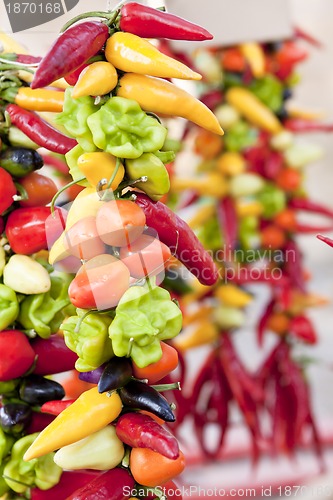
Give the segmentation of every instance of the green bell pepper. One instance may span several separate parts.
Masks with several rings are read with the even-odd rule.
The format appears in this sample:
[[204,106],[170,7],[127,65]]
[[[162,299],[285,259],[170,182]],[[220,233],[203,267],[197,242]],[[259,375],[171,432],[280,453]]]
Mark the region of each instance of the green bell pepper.
[[75,99],[72,98],[72,89],[68,88],[65,92],[65,96],[63,108],[63,112],[58,115],[56,119],[56,123],[63,125],[68,133],[77,140],[78,144],[82,147],[84,151],[93,152],[96,150],[90,128],[88,126],[87,121],[88,117],[97,111],[100,106],[94,104],[94,100],[91,96],[86,96]]
[[119,158],[137,158],[146,152],[153,152],[162,148],[166,139],[167,129],[154,118],[146,114],[140,107],[136,101],[120,97],[112,97],[96,112],[90,115],[87,120],[88,125],[92,133],[94,144],[99,148]]
[[24,437],[16,441],[12,449],[10,459],[5,465],[3,472],[3,476],[5,481],[10,488],[17,493],[24,493],[31,487],[35,486],[43,490],[48,490],[59,482],[63,470],[53,462],[54,452],[36,459],[31,460],[27,462],[23,460],[23,456],[33,442],[38,437],[38,432]]
[[162,161],[153,153],[144,153],[139,158],[126,160],[126,172],[130,180],[136,180],[143,176],[147,176],[147,181],[136,183],[136,187],[145,192],[152,200],[157,201],[170,190],[170,181],[168,172]]
[[[59,328],[64,332],[64,337],[67,347],[77,354],[79,358],[76,362],[75,366],[78,371],[83,372],[95,369],[110,359],[113,355],[112,344],[108,334],[108,329],[113,318],[104,314],[91,313],[83,319],[82,318],[86,311],[77,309],[77,316],[73,316],[67,319]],[[78,331],[75,330],[80,320],[80,326]]]
[[169,292],[155,285],[155,280],[151,279],[143,285],[145,286],[133,286],[128,289],[120,300],[116,310],[116,315],[109,329],[109,333],[115,355],[120,357],[129,355],[140,368],[144,367],[159,360],[163,354],[160,345],[160,340],[170,339],[174,337],[180,332],[182,325],[182,315],[180,309],[171,299]]
[[244,121],[238,121],[231,127],[226,131],[224,138],[224,142],[226,150],[234,152],[242,151],[247,148],[255,144],[257,140],[258,132],[255,128],[251,127]]
[[65,317],[64,309],[71,304],[68,295],[68,287],[71,279],[65,274],[61,276],[51,276],[51,287],[48,293],[27,296],[22,302],[20,308],[20,312],[18,320],[25,329],[34,329],[38,335],[43,338],[48,338],[52,334],[57,332],[61,323]]
[[15,441],[14,437],[4,433],[4,432],[0,426],[0,466],[5,458],[6,458],[10,451]]
[[265,187],[257,194],[257,198],[263,206],[263,211],[262,216],[266,219],[270,219],[274,217],[286,207],[286,196],[285,192],[277,187],[271,183],[266,183]]
[[[66,161],[69,168],[69,173],[75,182],[76,181],[84,177],[85,177],[78,166],[78,160],[81,155],[85,153],[84,149],[79,144],[73,148],[67,153],[65,155]],[[79,182],[78,184],[82,186],[87,187],[91,184],[86,180]]]
[[19,305],[17,297],[15,292],[9,287],[3,284],[0,284],[0,331],[3,330],[13,323],[17,318],[19,314]]

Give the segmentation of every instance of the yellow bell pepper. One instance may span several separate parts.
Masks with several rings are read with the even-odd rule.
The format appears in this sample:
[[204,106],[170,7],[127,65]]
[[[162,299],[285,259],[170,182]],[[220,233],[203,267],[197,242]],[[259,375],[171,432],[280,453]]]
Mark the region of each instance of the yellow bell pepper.
[[56,90],[40,89],[33,90],[29,87],[20,87],[15,97],[15,103],[21,107],[25,109],[34,111],[57,112],[61,112],[63,108],[64,97],[64,93]]
[[226,284],[228,285],[223,285],[217,288],[214,293],[215,297],[226,305],[234,307],[239,307],[241,308],[247,306],[253,299],[252,295],[246,292],[240,288],[232,284]]
[[91,185],[95,188],[102,179],[110,180],[114,174],[115,176],[110,186],[111,190],[116,190],[123,179],[125,174],[124,166],[119,162],[118,171],[115,173],[117,162],[116,158],[111,154],[104,152],[93,152],[91,153],[83,153],[78,159],[78,167]]
[[217,340],[219,336],[219,332],[218,329],[212,321],[206,320],[202,320],[195,323],[190,326],[172,341],[176,348],[182,351],[184,351],[207,344],[211,344]]
[[216,207],[215,204],[208,204],[203,206],[199,206],[198,210],[194,216],[192,217],[188,223],[189,227],[194,230],[203,225],[210,219],[214,216],[216,211]]
[[130,33],[124,32],[117,32],[108,39],[105,49],[105,57],[113,66],[122,71],[165,78],[175,78],[184,79],[199,80],[203,77],[178,61],[162,53],[153,45],[148,41]]
[[226,195],[228,191],[228,185],[224,177],[214,171],[204,176],[193,178],[186,178],[174,177],[171,182],[172,190],[177,191],[182,191],[188,189],[195,190],[198,194],[220,198]]
[[217,119],[210,109],[197,99],[190,94],[167,81],[149,76],[130,73],[126,73],[120,80],[120,84],[117,91],[118,96],[136,100],[143,110],[166,115],[183,117],[210,131],[220,135],[224,133]]
[[231,152],[226,152],[221,155],[217,158],[217,167],[218,171],[225,175],[229,176],[233,176],[238,175],[244,172],[246,167],[246,162],[243,156],[237,152],[233,152],[229,151]]
[[236,108],[239,112],[242,115],[251,123],[256,126],[273,134],[280,132],[283,130],[282,124],[269,108],[262,103],[250,90],[240,87],[232,87],[227,91],[226,96],[227,102]]
[[265,74],[265,64],[266,58],[263,50],[260,44],[253,42],[248,43],[244,43],[240,45],[240,50],[248,63],[253,74],[257,78],[262,78]]
[[109,397],[107,393],[99,393],[97,387],[85,392],[71,405],[60,413],[38,436],[26,452],[23,458],[28,461],[39,457],[85,438],[102,429],[118,417],[122,408],[122,403],[119,395],[114,391]]
[[102,205],[102,202],[99,197],[95,187],[88,187],[81,191],[74,200],[68,213],[65,230],[52,246],[49,253],[49,262],[52,266],[57,261],[63,259],[69,255],[64,244],[65,233],[77,222],[82,219],[92,216],[96,216],[99,209]]
[[116,69],[111,63],[104,61],[98,61],[91,64],[82,71],[77,82],[74,87],[72,94],[73,99],[85,96],[99,96],[107,94],[115,88],[118,82],[118,75]]

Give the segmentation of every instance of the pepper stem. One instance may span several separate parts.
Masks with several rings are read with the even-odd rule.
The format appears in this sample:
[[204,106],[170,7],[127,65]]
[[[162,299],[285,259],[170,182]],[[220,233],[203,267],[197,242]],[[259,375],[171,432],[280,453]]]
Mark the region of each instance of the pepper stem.
[[115,169],[114,169],[113,173],[106,186],[105,191],[100,199],[103,201],[107,198],[108,192],[119,170],[120,166],[120,159],[117,157]]
[[96,311],[92,310],[88,310],[80,317],[78,322],[76,326],[75,327],[74,332],[77,333],[78,333],[82,324],[82,323],[86,318],[86,317]]
[[[94,17],[95,18],[100,18],[107,19],[109,23],[111,23],[115,20],[119,13],[119,9],[117,5],[116,7],[117,10],[114,9],[110,12],[98,11],[94,11],[83,13],[75,17],[70,20],[64,25],[60,31],[61,34],[74,24],[81,20],[88,18]],[[125,2],[121,2],[121,4],[117,4],[120,6]]]
[[180,382],[176,382],[174,383],[166,384],[154,385],[150,386],[153,387],[156,391],[161,392],[162,392],[170,390],[177,390],[181,391],[181,387]]
[[83,181],[87,179],[84,177],[83,177],[71,182],[59,189],[52,199],[50,208],[52,216],[54,213],[54,211],[55,203],[59,196],[66,190],[70,187]]

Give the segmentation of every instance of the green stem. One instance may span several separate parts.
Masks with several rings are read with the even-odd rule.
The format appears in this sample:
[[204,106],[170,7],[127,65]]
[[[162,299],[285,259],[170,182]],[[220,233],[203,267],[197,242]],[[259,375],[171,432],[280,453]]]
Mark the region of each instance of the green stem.
[[153,387],[156,391],[161,392],[162,392],[170,390],[181,390],[180,382],[176,382],[174,383],[166,384],[154,385],[150,386]]
[[74,330],[75,333],[78,333],[80,329],[82,323],[86,318],[88,316],[97,311],[92,310],[88,310],[80,317],[78,322]]
[[109,13],[102,11],[95,11],[83,13],[75,17],[70,20],[64,25],[60,31],[60,34],[64,32],[70,27],[77,22],[84,19],[93,17],[96,18],[101,18],[106,19],[111,23],[115,20],[119,13],[119,10],[114,10]]
[[[14,64],[11,64],[11,67],[19,67],[20,69],[24,69],[27,67],[35,67],[39,65],[39,63],[27,63],[29,64],[17,62],[15,60]],[[8,64],[11,60],[6,58],[2,56],[1,58],[0,56],[0,62],[2,62],[8,65]]]
[[117,158],[116,163],[116,165],[112,175],[108,182],[107,186],[106,184],[105,193],[104,191],[102,198],[101,196],[101,201],[104,201],[107,197],[109,193],[108,192],[119,170],[120,166],[120,160],[121,159]]
[[50,205],[51,213],[53,216],[55,203],[59,196],[66,190],[70,187],[83,181],[87,179],[84,177],[83,177],[71,182],[66,185],[59,190],[54,196],[51,202],[51,207]]
[[34,74],[34,71],[30,69],[25,65],[18,65],[21,63],[17,63],[13,64],[0,64],[0,71],[11,70],[23,70],[32,74]]

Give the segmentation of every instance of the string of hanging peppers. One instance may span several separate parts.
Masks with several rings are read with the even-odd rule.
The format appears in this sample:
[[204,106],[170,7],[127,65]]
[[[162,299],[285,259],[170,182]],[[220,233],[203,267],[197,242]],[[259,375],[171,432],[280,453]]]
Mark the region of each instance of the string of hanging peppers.
[[[167,149],[167,131],[156,114],[182,116],[217,134],[224,134],[217,119],[205,105],[163,78],[202,79],[200,74],[159,51],[145,39],[155,35],[175,39],[200,40],[213,38],[206,30],[174,16],[134,3],[129,3],[115,11],[87,13],[70,22],[43,59],[25,58],[15,54],[2,54],[0,91],[2,147],[0,161],[4,189],[1,195],[1,256],[0,351],[5,360],[0,373],[1,475],[0,494],[28,496],[33,499],[122,499],[136,486],[141,491],[167,484],[184,470],[185,459],[176,439],[162,424],[175,421],[174,407],[160,392],[180,388],[179,383],[155,384],[178,366],[178,352],[167,342],[178,334],[182,327],[182,314],[178,304],[161,285],[165,268],[173,253],[181,260],[184,246],[192,253],[198,252],[200,259],[189,263],[188,268],[204,283],[213,284],[218,278],[214,262],[189,227],[159,201],[169,191],[170,181],[166,165],[175,159],[174,151]],[[57,192],[54,184],[35,171],[43,166],[43,157],[60,172],[66,173],[64,154],[73,182],[82,187],[71,206],[57,207],[57,201],[64,188]],[[45,377],[75,368],[71,379],[60,383]],[[38,113],[61,112],[52,124]],[[74,373],[79,374],[80,382],[73,388]],[[42,157],[36,149],[44,148],[50,152]],[[60,81],[64,76],[71,86]]]
[[[289,111],[288,102],[297,78],[294,66],[308,56],[295,39],[275,44],[244,44],[228,48],[198,49],[193,55],[192,66],[203,74],[202,94],[201,99],[214,112],[225,132],[223,138],[189,124],[185,134],[199,160],[195,176],[184,176],[184,167],[172,174],[170,203],[177,209],[190,209],[189,224],[205,247],[214,256],[221,280],[209,287],[184,282],[179,267],[172,265],[167,274],[166,286],[179,300],[184,316],[183,331],[172,343],[184,356],[181,375],[184,380],[185,390],[170,397],[178,403],[177,420],[171,427],[178,433],[183,422],[194,426],[198,447],[207,459],[222,457],[225,438],[232,424],[232,407],[237,405],[251,439],[254,463],[268,450],[293,455],[310,431],[312,448],[317,452],[322,467],[321,446],[311,404],[310,391],[302,363],[293,358],[294,347],[301,343],[313,345],[317,342],[317,331],[306,313],[307,308],[327,303],[325,298],[307,291],[307,277],[296,238],[297,234],[322,232],[332,229],[332,211],[307,197],[303,187],[303,167],[321,157],[321,151],[312,144],[299,142],[295,134],[302,131],[331,131],[331,126]],[[267,303],[258,320],[257,329],[258,346],[262,346],[268,333],[276,335],[276,345],[254,374],[248,371],[237,351],[234,339],[238,329],[246,324],[246,307],[255,299],[250,284],[264,284],[267,290]],[[204,345],[212,347],[193,383],[188,376],[188,351]],[[328,221],[324,227],[299,223],[297,214],[306,211],[323,217]],[[171,55],[172,47],[164,44],[162,49]],[[206,432],[211,426],[216,430],[213,438]],[[166,377],[163,382],[173,382],[173,377]]]

